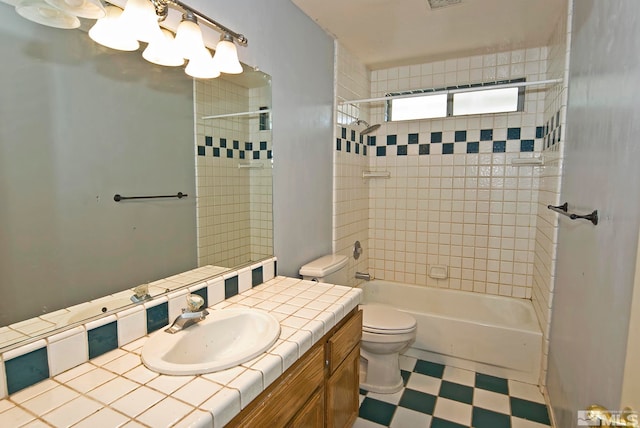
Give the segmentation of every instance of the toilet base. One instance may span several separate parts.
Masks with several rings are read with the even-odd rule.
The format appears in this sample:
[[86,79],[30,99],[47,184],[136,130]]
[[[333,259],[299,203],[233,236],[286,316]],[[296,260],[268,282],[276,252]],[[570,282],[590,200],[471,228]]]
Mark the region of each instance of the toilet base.
[[398,353],[394,353],[385,355],[375,354],[370,354],[361,348],[360,369],[360,388],[370,392],[389,394],[400,391],[404,385],[399,366],[398,357]]

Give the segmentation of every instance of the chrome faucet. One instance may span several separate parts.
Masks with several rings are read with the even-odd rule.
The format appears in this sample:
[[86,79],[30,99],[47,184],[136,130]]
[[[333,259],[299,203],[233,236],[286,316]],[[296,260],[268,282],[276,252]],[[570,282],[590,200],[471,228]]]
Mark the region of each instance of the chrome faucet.
[[200,309],[204,304],[204,299],[200,296],[196,294],[190,294],[186,296],[187,304],[187,308],[183,308],[181,313],[165,331],[172,334],[182,330],[205,319],[209,312],[205,309]]

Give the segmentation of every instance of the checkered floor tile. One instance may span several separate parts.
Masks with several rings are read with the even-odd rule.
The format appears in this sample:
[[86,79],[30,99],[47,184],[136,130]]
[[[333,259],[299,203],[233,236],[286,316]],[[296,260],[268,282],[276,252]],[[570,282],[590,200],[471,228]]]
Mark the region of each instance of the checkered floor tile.
[[550,424],[549,414],[542,395],[536,386],[403,356],[401,356],[401,365],[405,386],[402,390],[394,394],[379,394],[361,390],[359,416],[353,428],[378,428],[382,427],[407,428],[549,428]]

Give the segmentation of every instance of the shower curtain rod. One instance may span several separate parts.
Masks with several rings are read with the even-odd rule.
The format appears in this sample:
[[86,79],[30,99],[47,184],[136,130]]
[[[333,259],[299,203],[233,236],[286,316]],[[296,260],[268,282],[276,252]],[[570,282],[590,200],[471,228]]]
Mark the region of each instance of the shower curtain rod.
[[338,104],[342,105],[346,105],[384,101],[399,98],[408,98],[421,96],[445,94],[451,94],[496,89],[531,86],[540,86],[549,84],[562,82],[564,79],[552,79],[533,82],[519,82],[504,84],[473,87],[456,89],[448,89],[430,92],[405,94],[356,100],[347,101],[343,101]]
[[263,110],[253,111],[234,113],[227,114],[223,114],[208,116],[203,116],[202,119],[204,120],[211,119],[224,118],[237,117],[251,115],[266,113],[270,113],[272,111],[269,109],[265,109]]

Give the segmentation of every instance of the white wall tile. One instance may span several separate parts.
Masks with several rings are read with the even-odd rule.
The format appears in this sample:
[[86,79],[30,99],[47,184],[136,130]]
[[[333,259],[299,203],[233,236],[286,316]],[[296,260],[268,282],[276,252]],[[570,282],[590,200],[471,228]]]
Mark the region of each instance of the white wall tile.
[[47,339],[48,343],[47,350],[49,369],[49,373],[51,377],[55,376],[69,369],[88,361],[88,343],[87,334],[82,325],[61,333],[51,336]]

